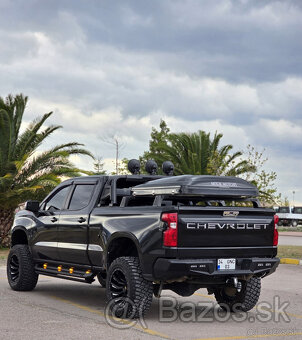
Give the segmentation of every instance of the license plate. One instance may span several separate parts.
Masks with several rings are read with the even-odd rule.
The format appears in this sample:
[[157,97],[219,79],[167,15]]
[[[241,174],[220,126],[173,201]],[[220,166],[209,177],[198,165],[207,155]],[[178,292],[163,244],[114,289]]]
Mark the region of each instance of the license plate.
[[217,262],[217,269],[220,270],[231,270],[235,269],[236,261],[237,260],[232,258],[230,259],[218,259]]

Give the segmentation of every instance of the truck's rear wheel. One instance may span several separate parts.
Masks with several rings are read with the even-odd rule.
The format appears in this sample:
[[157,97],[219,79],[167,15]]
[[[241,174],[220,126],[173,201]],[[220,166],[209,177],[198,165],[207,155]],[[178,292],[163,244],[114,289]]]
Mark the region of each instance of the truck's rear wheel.
[[106,288],[107,290],[107,296],[109,303],[109,308],[114,316],[122,318],[137,318],[144,315],[150,307],[152,302],[153,289],[152,282],[148,281],[143,278],[138,257],[120,257],[113,261],[109,269],[107,276]]
[[31,254],[27,245],[20,244],[22,245],[16,245],[12,247],[8,256],[7,263],[7,276],[10,287],[14,290],[19,291],[30,291],[34,289],[37,283],[38,279],[38,275],[34,269],[34,265]]
[[229,310],[232,312],[242,311],[246,312],[252,309],[257,303],[260,295],[261,287],[261,282],[260,278],[256,277],[252,277],[247,281],[241,281],[242,285],[241,291],[239,293],[235,288],[229,287],[224,287],[216,289],[214,293],[217,301],[221,308],[225,310]]

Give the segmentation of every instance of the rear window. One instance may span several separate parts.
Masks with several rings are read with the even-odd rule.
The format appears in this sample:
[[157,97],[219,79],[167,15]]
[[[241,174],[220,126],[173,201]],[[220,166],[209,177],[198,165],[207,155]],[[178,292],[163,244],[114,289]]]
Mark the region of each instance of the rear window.
[[152,206],[154,203],[155,196],[143,196],[139,197],[129,196],[123,198],[120,205],[123,206]]
[[68,210],[79,210],[85,208],[89,203],[90,202],[95,185],[93,184],[80,184],[75,187],[69,206]]

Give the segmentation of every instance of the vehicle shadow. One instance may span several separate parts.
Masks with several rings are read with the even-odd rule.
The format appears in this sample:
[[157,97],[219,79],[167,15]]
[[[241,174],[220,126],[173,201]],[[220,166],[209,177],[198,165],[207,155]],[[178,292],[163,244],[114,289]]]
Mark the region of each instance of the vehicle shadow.
[[[200,315],[205,318],[215,320],[219,308],[214,299],[201,296],[193,295],[189,297],[181,297],[175,294],[171,291],[165,291],[161,299],[153,297],[152,306],[144,319],[147,322],[159,321],[163,323],[169,323],[177,320],[187,322],[196,322]],[[35,290],[35,294],[40,294],[45,297],[46,296],[64,303],[72,305],[76,308],[81,308],[91,312],[98,312],[102,315],[105,311],[107,305],[106,290],[97,281],[90,285],[69,281],[62,280],[50,277],[40,277],[38,284]],[[173,320],[173,313],[166,309],[163,312],[163,305],[170,306],[174,302],[177,304],[175,317],[177,318]],[[227,318],[227,314],[220,309],[219,314],[221,318]],[[183,314],[183,319],[179,316]],[[183,313],[187,310],[187,314]],[[190,315],[190,310],[192,311]]]

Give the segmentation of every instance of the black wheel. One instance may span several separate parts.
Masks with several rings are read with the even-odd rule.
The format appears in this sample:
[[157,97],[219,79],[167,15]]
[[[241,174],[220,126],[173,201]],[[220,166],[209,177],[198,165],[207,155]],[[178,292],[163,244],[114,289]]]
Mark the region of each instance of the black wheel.
[[138,257],[120,257],[113,261],[109,269],[107,276],[106,289],[107,287],[107,296],[110,309],[113,315],[120,318],[137,318],[144,315],[150,307],[152,302],[153,288],[152,282],[148,281],[143,278]]
[[34,265],[31,254],[27,245],[16,245],[12,247],[8,256],[7,263],[7,276],[10,287],[14,290],[19,291],[29,291],[34,289],[37,283],[38,279],[38,275],[34,269]]
[[235,288],[231,287],[225,287],[219,288],[214,291],[215,297],[217,301],[221,308],[225,310],[229,310],[232,312],[236,312],[241,311],[246,312],[252,309],[257,303],[260,295],[261,287],[261,282],[260,278],[256,277],[252,277],[249,281],[240,281],[242,284],[242,288],[239,293]]
[[104,273],[98,273],[97,276],[99,282],[101,286],[105,288],[106,286],[106,274]]

